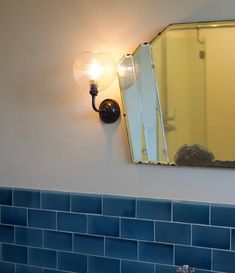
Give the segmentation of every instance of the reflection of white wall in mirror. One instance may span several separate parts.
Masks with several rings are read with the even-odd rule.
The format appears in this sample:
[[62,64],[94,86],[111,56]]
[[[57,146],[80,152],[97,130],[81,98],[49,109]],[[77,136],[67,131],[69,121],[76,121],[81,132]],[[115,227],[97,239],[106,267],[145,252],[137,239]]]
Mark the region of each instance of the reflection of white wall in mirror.
[[139,98],[138,93],[138,88],[136,84],[135,82],[135,84],[131,86],[123,92],[122,96],[124,97],[126,113],[126,117],[128,121],[131,139],[130,140],[132,144],[132,150],[133,156],[136,161],[142,161],[142,146],[143,142],[142,138],[143,138],[142,122],[141,115]]
[[137,83],[139,87],[139,92],[141,103],[141,112],[143,124],[147,150],[148,160],[151,161],[157,162],[158,158],[157,136],[157,118],[156,105],[158,105],[157,100],[156,88],[155,84],[153,68],[151,64],[151,53],[149,45],[142,45],[135,53],[133,56],[135,67],[137,69],[136,73],[136,77]]
[[199,109],[199,105],[205,105],[205,81],[204,60],[199,58],[199,52],[203,49],[204,45],[197,42],[196,30],[182,30],[178,31],[174,30],[166,32],[166,35],[161,36],[157,41],[152,44],[153,48],[153,56],[156,67],[158,82],[160,89],[160,97],[164,118],[167,143],[170,162],[174,162],[174,156],[179,148],[185,144],[192,144],[197,143],[203,145],[206,143],[205,116],[205,109]]
[[145,160],[145,153],[143,153],[146,147],[145,142],[143,136],[143,128],[142,123],[141,110],[139,96],[139,90],[137,85],[136,80],[135,72],[133,62],[133,58],[130,54],[123,57],[118,66],[118,70],[119,82],[123,104],[124,111],[126,118],[126,124],[128,131],[129,142],[131,151],[131,156],[133,161],[138,162]]
[[165,130],[163,128],[163,123],[165,123],[166,122],[162,120],[166,117],[167,105],[167,103],[165,90],[166,84],[166,66],[165,62],[166,58],[165,37],[166,36],[161,36],[161,37],[156,44],[155,42],[153,46],[152,44],[152,60],[155,68],[156,76],[155,74],[158,93],[158,98],[159,104],[161,108],[158,114],[157,119],[158,117],[157,125],[159,134],[158,135],[158,157],[160,162],[164,163],[169,162],[169,154],[168,152],[169,150],[167,146],[166,140],[167,134],[165,134]]
[[[229,28],[220,28],[201,31],[201,35],[206,36],[206,66],[207,76],[206,80],[207,88],[207,108],[208,146],[213,152],[216,158],[222,160],[234,160],[235,148],[235,71],[235,56],[234,52],[235,46],[235,27]],[[222,140],[225,145],[220,145]]]

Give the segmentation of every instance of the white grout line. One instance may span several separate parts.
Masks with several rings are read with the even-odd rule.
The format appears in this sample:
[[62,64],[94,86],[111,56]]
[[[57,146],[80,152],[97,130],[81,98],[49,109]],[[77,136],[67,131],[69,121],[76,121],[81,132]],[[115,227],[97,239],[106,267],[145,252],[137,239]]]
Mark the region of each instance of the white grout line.
[[173,211],[174,205],[173,207],[174,204],[171,200],[171,222],[173,222],[173,218],[174,210]]
[[211,219],[212,211],[212,207],[210,203],[209,206],[209,225],[211,225]]
[[193,239],[192,237],[193,237],[192,231],[193,227],[193,225],[191,225],[190,232],[190,244],[192,247],[193,241],[192,243]]
[[232,239],[233,235],[232,228],[230,230],[230,250],[232,250]]

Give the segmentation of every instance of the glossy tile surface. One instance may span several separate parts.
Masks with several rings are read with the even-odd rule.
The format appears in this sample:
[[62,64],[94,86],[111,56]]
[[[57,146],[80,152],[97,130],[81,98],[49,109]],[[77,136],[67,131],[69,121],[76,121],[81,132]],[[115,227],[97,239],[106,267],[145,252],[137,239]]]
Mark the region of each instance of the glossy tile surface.
[[64,270],[65,270],[82,273],[86,273],[87,271],[87,257],[84,255],[77,254],[71,253],[62,252],[58,253],[58,268]]
[[0,204],[3,205],[12,205],[12,189],[8,188],[0,188]]
[[15,239],[17,244],[24,245],[39,247],[42,247],[43,243],[42,239],[43,231],[39,229],[27,228],[19,227],[15,227]]
[[143,240],[148,240],[153,241],[154,239],[154,222],[152,221],[141,220],[131,219],[122,219],[121,222],[121,237],[124,238],[134,239]]
[[117,258],[121,258],[133,260],[137,260],[137,242],[132,240],[127,240],[117,239],[107,238],[105,241],[105,251],[106,256]]
[[213,270],[229,273],[234,273],[235,263],[235,253],[226,251],[215,250],[213,253]]
[[174,202],[173,205],[173,221],[191,223],[205,224],[209,224],[209,204],[190,202]]
[[97,216],[88,216],[88,233],[91,234],[99,235],[110,236],[119,237],[119,219],[115,217]]
[[77,252],[85,254],[90,254],[103,256],[104,254],[104,237],[90,235],[76,234],[74,236],[74,251]]
[[30,209],[28,212],[28,225],[31,227],[41,228],[52,229],[56,229],[56,213],[51,211],[43,210],[36,210]]
[[90,256],[89,259],[88,263],[89,267],[89,273],[101,273],[105,272],[114,273],[120,273],[120,261],[117,259],[106,258],[100,257]]
[[170,201],[160,200],[144,199],[140,199],[138,200],[137,201],[137,217],[140,218],[151,219],[162,220],[166,220],[170,221],[171,219],[171,203]]
[[139,245],[139,256],[141,261],[151,262],[156,263],[169,264],[173,264],[173,246],[171,245],[155,243],[140,242]]
[[158,222],[158,220],[155,224],[155,240],[161,242],[177,244],[190,245],[191,243],[191,226],[187,224],[172,223],[162,222]]
[[211,270],[211,250],[206,248],[187,247],[183,246],[175,246],[175,264],[179,266],[183,265],[184,264],[193,265],[191,266],[201,269]]
[[103,214],[106,215],[116,216],[129,217],[135,217],[136,201],[134,198],[125,198],[110,196],[111,197],[105,196],[103,198]]
[[16,269],[15,273],[43,273],[43,269],[41,268],[29,266],[21,265],[16,264],[18,265],[16,265]]
[[54,268],[56,268],[57,262],[57,255],[55,251],[42,249],[34,248],[29,248],[29,264],[41,267]]
[[18,206],[34,208],[40,208],[40,191],[38,190],[27,190],[15,189],[13,192],[13,202],[14,206]]
[[87,216],[85,215],[73,213],[62,213],[58,212],[57,215],[57,226],[58,230],[64,231],[79,232],[85,233],[87,229]]
[[212,225],[221,226],[235,227],[235,206],[233,205],[212,205],[211,210],[211,223]]
[[26,226],[27,224],[27,210],[24,208],[6,207],[2,207],[1,210],[1,222],[5,224],[17,225]]
[[41,199],[42,205],[41,205],[43,209],[59,210],[66,211],[70,211],[70,195],[68,194],[56,192],[43,192],[41,195]]
[[121,263],[121,273],[143,273],[141,272],[148,273],[154,273],[154,266],[153,264],[138,262],[129,261],[123,260]]
[[0,242],[4,242],[13,243],[14,241],[14,228],[13,226],[3,225],[0,224]]
[[10,263],[0,262],[0,272],[7,273],[15,273],[15,268],[14,264]]
[[46,231],[48,230],[44,231],[44,246],[45,248],[61,250],[72,251],[72,234],[70,233],[61,232],[53,231]]
[[198,246],[212,248],[230,249],[230,229],[224,228],[213,227],[201,226],[193,226],[192,229],[192,243],[194,246]]
[[0,188],[0,272],[7,273],[141,273],[171,273],[176,272],[177,267],[188,264],[197,268],[197,273],[234,273],[235,263],[235,205],[212,204],[197,202],[164,200],[117,196],[71,193],[23,189]]
[[71,196],[72,204],[72,209],[70,209],[74,212],[87,213],[97,214],[101,214],[102,210],[101,203],[102,205],[102,200],[101,196],[96,195],[82,194],[76,194]]
[[18,246],[14,245],[2,244],[2,260],[5,261],[13,262],[18,263],[27,264],[28,262],[28,251],[26,247]]

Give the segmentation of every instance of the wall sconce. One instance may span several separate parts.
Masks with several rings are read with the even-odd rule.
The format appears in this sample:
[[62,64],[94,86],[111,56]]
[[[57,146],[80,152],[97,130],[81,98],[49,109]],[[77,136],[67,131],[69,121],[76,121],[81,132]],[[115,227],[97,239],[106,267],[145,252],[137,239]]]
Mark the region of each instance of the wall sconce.
[[118,104],[115,100],[111,99],[107,99],[102,102],[98,109],[94,103],[99,91],[102,91],[110,85],[114,79],[116,75],[116,65],[111,55],[107,53],[85,51],[80,54],[75,60],[73,67],[73,75],[79,86],[86,89],[90,89],[89,93],[92,97],[92,106],[94,111],[98,112],[100,117],[103,122],[108,123],[113,123],[119,118],[120,114],[120,109]]

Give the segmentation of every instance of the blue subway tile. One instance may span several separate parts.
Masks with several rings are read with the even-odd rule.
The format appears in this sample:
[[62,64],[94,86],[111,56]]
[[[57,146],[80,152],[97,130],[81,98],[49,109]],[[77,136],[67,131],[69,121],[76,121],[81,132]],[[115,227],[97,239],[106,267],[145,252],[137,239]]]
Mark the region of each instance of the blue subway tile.
[[87,229],[87,216],[85,215],[73,213],[60,213],[60,211],[57,215],[57,226],[58,230],[76,232],[80,232],[85,233]]
[[97,235],[112,236],[118,237],[119,235],[119,219],[114,217],[100,216],[88,216],[88,233]]
[[56,268],[56,264],[57,258],[56,251],[42,249],[34,248],[29,248],[29,264],[41,267],[54,268]]
[[177,271],[177,267],[174,266],[162,265],[157,264],[156,267],[156,273],[176,273]]
[[173,219],[174,221],[190,223],[207,224],[209,224],[209,204],[204,203],[188,202],[174,202],[173,205]]
[[12,189],[8,188],[0,188],[0,204],[3,205],[12,205]]
[[[54,269],[44,269],[44,273],[69,273],[69,272],[66,271],[54,270]],[[72,273],[70,272],[70,273]]]
[[193,247],[179,246],[175,246],[175,264],[179,266],[186,264],[190,265],[197,268],[202,269],[210,270],[211,268],[211,251],[210,249],[206,249]]
[[144,199],[140,199],[138,200],[137,201],[137,217],[140,218],[150,219],[163,220],[171,220],[171,202],[166,200],[160,200]]
[[30,266],[20,265],[16,265],[16,269],[15,273],[43,273],[43,268],[34,267]]
[[28,226],[32,227],[43,228],[52,229],[56,229],[56,213],[51,211],[41,210],[37,210],[29,209],[28,214]]
[[101,212],[102,205],[101,207],[102,201],[102,200],[101,196],[97,195],[85,194],[77,194],[71,196],[72,204],[72,209],[70,209],[74,212],[87,213],[97,214],[101,214],[102,210]]
[[218,205],[214,204],[211,208],[211,223],[212,225],[223,226],[235,227],[235,206],[233,205]]
[[2,207],[1,214],[1,219],[2,223],[15,225],[19,225],[26,226],[27,224],[27,210],[24,208],[6,207]]
[[13,204],[16,206],[28,207],[33,208],[40,208],[40,191],[38,190],[20,189],[14,189],[13,194]]
[[187,245],[191,244],[191,226],[187,224],[172,223],[166,222],[156,222],[155,225],[155,240],[161,242],[172,243],[179,244],[183,244]]
[[106,238],[105,243],[105,255],[109,257],[123,258],[133,260],[137,260],[137,241],[130,240],[116,239]]
[[45,209],[57,210],[66,211],[70,211],[70,194],[66,193],[58,192],[43,192],[41,193],[42,203],[42,208]]
[[140,262],[128,261],[122,260],[121,263],[121,273],[154,273],[154,264],[144,263]]
[[87,271],[87,257],[84,255],[76,254],[72,253],[60,252],[58,254],[58,268],[62,270],[66,270],[76,272],[82,273],[86,273]]
[[12,262],[18,263],[27,264],[28,260],[28,255],[27,248],[22,246],[10,245],[6,244],[2,244],[2,260]]
[[[69,272],[66,271],[54,270],[54,269],[44,269],[44,273],[69,273]],[[70,273],[72,273],[70,272]]]
[[173,246],[171,245],[155,243],[141,242],[139,244],[139,259],[142,261],[157,263],[169,264],[169,265],[173,264]]
[[55,231],[44,231],[44,247],[47,248],[62,250],[71,251],[72,249],[72,233],[59,232]]
[[[173,266],[163,265],[157,264],[156,267],[156,273],[175,273],[180,271],[178,271],[176,270],[180,267],[179,266],[175,267],[177,266]],[[215,272],[204,270],[196,269],[196,273],[217,273]]]
[[103,199],[103,214],[106,215],[118,216],[127,217],[135,217],[136,199],[127,197],[122,197],[108,196],[104,196]]
[[204,226],[193,226],[192,231],[192,244],[195,246],[207,247],[212,248],[216,248],[229,249],[230,247],[230,230],[225,228],[221,228]]
[[152,221],[143,220],[127,219],[121,219],[121,236],[122,238],[126,238],[142,240],[148,240],[153,241],[154,239],[154,222]]
[[235,229],[233,229],[232,232],[231,245],[231,249],[234,250],[235,250]]
[[229,273],[234,273],[235,263],[235,252],[223,251],[218,250],[214,250],[213,253],[213,268],[211,269],[218,271]]
[[12,226],[4,225],[0,225],[0,242],[2,242],[13,243],[14,241],[14,227]]
[[104,237],[85,235],[79,234],[75,234],[74,237],[74,251],[77,252],[86,254],[90,254],[103,256],[104,254]]
[[116,259],[105,258],[101,257],[90,256],[88,264],[89,264],[89,273],[102,273],[106,272],[113,273],[120,273],[120,261]]
[[15,268],[14,264],[10,263],[0,262],[0,272],[5,273],[15,273]]
[[16,227],[15,230],[16,244],[24,245],[41,247],[42,245],[42,230],[30,228],[26,228]]

